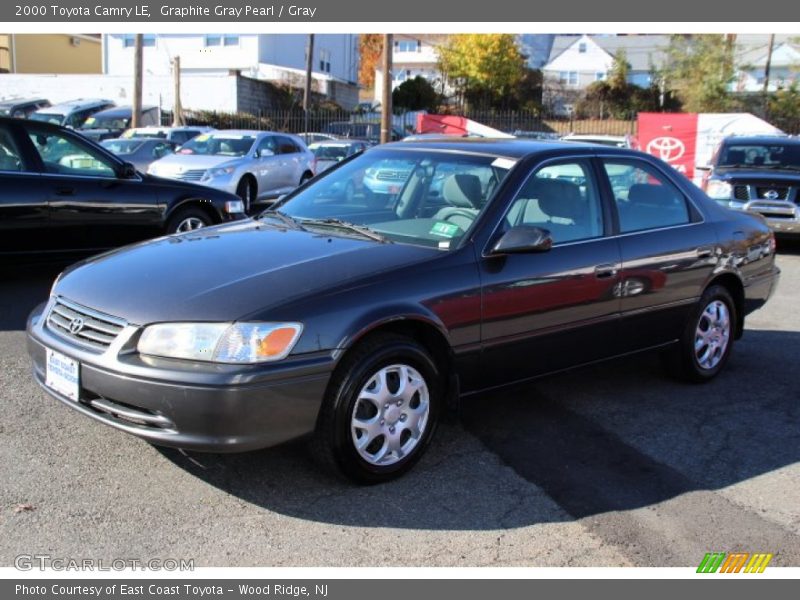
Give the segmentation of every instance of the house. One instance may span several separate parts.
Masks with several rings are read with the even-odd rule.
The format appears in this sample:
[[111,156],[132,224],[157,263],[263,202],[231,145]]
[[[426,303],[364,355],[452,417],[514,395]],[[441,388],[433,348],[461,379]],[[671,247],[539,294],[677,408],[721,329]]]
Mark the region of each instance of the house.
[[668,35],[584,35],[561,35],[555,36],[548,61],[543,67],[545,104],[549,104],[554,111],[570,112],[570,104],[592,83],[607,79],[614,63],[614,59],[618,52],[624,51],[629,68],[628,82],[643,87],[652,85],[655,71],[664,65],[670,40]]
[[[182,78],[229,75],[234,72],[249,79],[266,81],[295,88],[303,88],[305,82],[308,36],[301,34],[151,34],[143,36],[143,60],[145,76],[169,76],[172,71],[172,59],[180,55]],[[358,101],[358,36],[354,34],[316,34],[314,38],[312,80],[312,89],[345,108],[352,108]],[[103,34],[103,73],[113,76],[131,76],[133,71],[134,34]],[[185,107],[200,107],[203,98],[182,97]]]
[[101,73],[102,61],[101,38],[97,35],[62,33],[50,33],[46,34],[0,34],[0,73],[25,74],[78,74]]
[[[428,80],[438,92],[448,94],[452,92],[444,80],[438,66],[439,61],[438,48],[447,43],[449,35],[445,34],[395,34],[393,38],[392,69],[392,91],[407,80],[420,76]],[[375,76],[374,99],[376,103],[380,103],[382,98],[383,82],[383,72],[380,64],[376,67]]]
[[[769,34],[745,34],[736,36],[736,55],[735,60],[738,67],[735,80],[732,86],[733,91],[740,92],[763,92],[767,59],[769,52]],[[788,87],[793,83],[800,82],[800,43],[796,43],[797,37],[777,34],[775,38],[770,63],[770,77],[768,89],[772,91]]]

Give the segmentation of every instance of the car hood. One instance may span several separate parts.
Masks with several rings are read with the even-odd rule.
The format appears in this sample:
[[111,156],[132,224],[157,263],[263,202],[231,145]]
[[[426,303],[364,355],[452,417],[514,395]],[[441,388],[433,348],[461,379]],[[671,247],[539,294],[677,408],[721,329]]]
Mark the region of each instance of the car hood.
[[183,170],[207,169],[221,166],[227,163],[235,164],[242,160],[243,157],[239,157],[206,155],[172,154],[156,161],[152,163],[157,173],[171,173]]
[[266,314],[269,309],[359,281],[383,271],[409,265],[441,255],[437,250],[415,246],[377,242],[359,237],[332,235],[284,228],[249,220],[156,239],[110,252],[80,263],[63,274],[55,287],[55,294],[107,314],[123,318],[134,324],[175,321],[229,321]]
[[800,182],[800,171],[763,169],[721,168],[717,168],[714,173],[714,177],[729,182],[738,181],[769,181],[784,184]]

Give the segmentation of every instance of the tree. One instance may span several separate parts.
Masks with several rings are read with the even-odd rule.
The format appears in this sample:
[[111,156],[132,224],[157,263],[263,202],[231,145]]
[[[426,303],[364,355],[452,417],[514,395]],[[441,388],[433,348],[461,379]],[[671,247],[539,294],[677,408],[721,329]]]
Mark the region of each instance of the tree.
[[608,84],[612,89],[623,89],[627,88],[629,84],[628,80],[630,71],[630,66],[627,60],[627,52],[623,49],[619,49],[615,54],[613,62],[607,78]]
[[448,42],[438,49],[440,70],[457,88],[462,98],[470,104],[498,105],[503,104],[503,100],[511,95],[515,87],[524,78],[525,60],[518,47],[515,36],[511,34],[457,34],[450,37]]
[[769,96],[768,107],[770,120],[774,125],[789,133],[800,133],[800,89],[797,82],[794,82],[787,88],[779,90]]
[[363,34],[359,36],[359,83],[366,88],[373,88],[375,83],[375,70],[380,60],[383,49],[383,34]]
[[669,87],[675,91],[687,111],[692,112],[724,112],[730,109],[733,104],[730,88],[735,76],[732,38],[715,34],[692,35],[673,35],[667,50],[667,65],[663,72]]
[[414,111],[415,110],[426,110],[430,112],[437,112],[440,101],[440,96],[429,81],[420,75],[405,81],[392,92],[392,104],[394,108]]

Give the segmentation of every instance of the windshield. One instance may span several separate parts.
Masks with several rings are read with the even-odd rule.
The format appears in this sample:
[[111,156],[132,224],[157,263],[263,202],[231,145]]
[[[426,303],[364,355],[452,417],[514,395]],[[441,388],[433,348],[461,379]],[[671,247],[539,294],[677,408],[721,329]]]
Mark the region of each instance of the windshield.
[[255,136],[249,135],[236,135],[232,134],[214,135],[204,134],[196,137],[184,144],[177,154],[226,156],[239,157],[244,156],[249,153],[255,141]]
[[348,146],[336,145],[326,145],[312,144],[309,148],[319,160],[340,160],[347,157],[350,152]]
[[64,115],[55,113],[46,113],[36,112],[30,116],[31,121],[32,120],[50,123],[55,124],[61,124],[64,119]]
[[113,117],[96,116],[87,118],[81,127],[81,129],[125,129],[129,126],[131,119],[130,117]]
[[108,150],[116,154],[127,154],[135,152],[144,142],[141,140],[107,140],[100,143]]
[[800,169],[800,144],[770,143],[768,144],[735,144],[724,147],[720,153],[719,167],[748,167],[781,169],[786,168],[794,170]]
[[[356,224],[359,230],[375,234],[388,241],[421,245],[447,250],[455,248],[487,205],[497,187],[515,162],[493,156],[458,155],[448,152],[412,149],[408,150],[371,150],[333,170],[275,207],[284,216],[292,217],[300,226],[309,229]],[[346,230],[353,234],[357,230],[352,227]]]

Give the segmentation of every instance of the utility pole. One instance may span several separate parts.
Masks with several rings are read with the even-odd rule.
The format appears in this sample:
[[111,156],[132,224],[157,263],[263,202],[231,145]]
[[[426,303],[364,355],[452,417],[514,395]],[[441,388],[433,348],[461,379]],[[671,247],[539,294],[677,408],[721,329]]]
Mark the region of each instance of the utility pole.
[[763,107],[764,119],[768,118],[769,106],[769,86],[771,65],[771,61],[774,48],[775,35],[773,32],[770,36],[767,56],[764,75],[763,98]]
[[173,114],[173,119],[172,126],[177,127],[185,125],[182,107],[180,86],[181,82],[180,80],[181,76],[180,56],[176,56],[173,60],[174,93]]
[[308,43],[308,47],[306,59],[306,77],[303,100],[305,142],[308,143],[309,123],[309,117],[312,76],[314,41],[314,34],[309,34]]
[[131,128],[141,127],[142,92],[143,78],[143,35],[139,33],[135,35],[134,52],[134,86],[132,104],[132,111]]
[[393,34],[385,34],[383,41],[382,80],[383,86],[382,90],[381,123],[381,128],[380,143],[386,143],[391,141],[392,121],[392,88],[391,84],[392,80],[391,72],[392,68],[393,38]]

